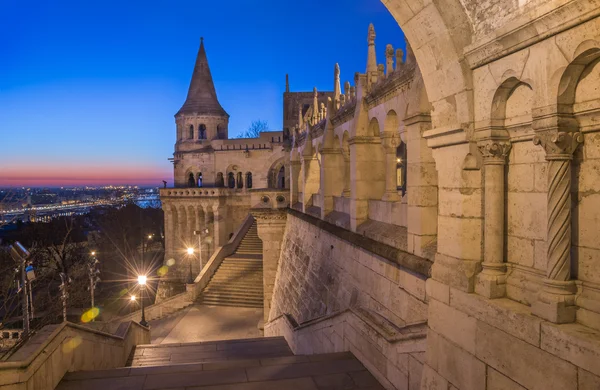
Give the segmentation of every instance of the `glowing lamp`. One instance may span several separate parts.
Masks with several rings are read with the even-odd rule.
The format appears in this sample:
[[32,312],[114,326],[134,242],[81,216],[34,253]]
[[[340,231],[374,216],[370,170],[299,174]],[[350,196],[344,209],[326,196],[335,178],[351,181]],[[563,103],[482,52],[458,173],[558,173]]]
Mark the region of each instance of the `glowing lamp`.
[[136,296],[132,295],[131,297],[130,295],[130,300],[132,301],[136,301]]
[[187,253],[190,255],[194,254],[194,248],[190,247],[191,248],[187,248]]
[[138,278],[138,283],[143,286],[146,285],[147,279],[148,278],[144,275],[139,275]]
[[95,250],[94,252],[93,250],[91,253],[92,256],[95,256],[96,254]]

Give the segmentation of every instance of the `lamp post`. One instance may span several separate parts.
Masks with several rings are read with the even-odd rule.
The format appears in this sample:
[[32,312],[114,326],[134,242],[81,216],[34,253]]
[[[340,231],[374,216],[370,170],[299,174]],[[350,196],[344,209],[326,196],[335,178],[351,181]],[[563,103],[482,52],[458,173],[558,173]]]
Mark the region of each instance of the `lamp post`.
[[193,284],[194,281],[192,271],[192,257],[194,253],[194,248],[190,247],[188,249],[187,247],[187,252],[189,260],[189,270],[187,278],[187,284]]
[[26,273],[25,269],[27,261],[30,255],[29,251],[27,251],[18,240],[15,244],[10,246],[11,256],[13,259],[19,263],[21,276],[21,290],[23,294],[22,304],[23,318],[23,332],[26,338],[28,336],[30,328],[29,307],[28,297],[26,285],[27,281]]
[[[144,294],[147,280],[147,277],[144,275],[139,275],[138,278],[138,283],[140,286],[140,298],[142,314],[140,325],[141,325],[147,328],[148,324],[145,318],[144,298]],[[135,296],[132,296],[132,300],[135,300]]]
[[199,251],[200,269],[200,273],[201,273],[203,268],[202,249],[202,235],[206,235],[210,232],[209,231],[206,227],[205,229],[197,231],[192,232],[198,236]]

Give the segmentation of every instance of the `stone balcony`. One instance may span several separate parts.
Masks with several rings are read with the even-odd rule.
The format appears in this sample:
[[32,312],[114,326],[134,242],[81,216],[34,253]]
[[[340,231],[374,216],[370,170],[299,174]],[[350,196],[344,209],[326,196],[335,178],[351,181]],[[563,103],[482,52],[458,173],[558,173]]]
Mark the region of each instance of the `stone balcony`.
[[279,189],[265,188],[259,189],[211,187],[200,188],[166,188],[160,189],[160,199],[166,199],[189,198],[210,198],[225,197],[250,196],[251,206],[259,208],[286,208],[289,204],[289,190],[285,189]]

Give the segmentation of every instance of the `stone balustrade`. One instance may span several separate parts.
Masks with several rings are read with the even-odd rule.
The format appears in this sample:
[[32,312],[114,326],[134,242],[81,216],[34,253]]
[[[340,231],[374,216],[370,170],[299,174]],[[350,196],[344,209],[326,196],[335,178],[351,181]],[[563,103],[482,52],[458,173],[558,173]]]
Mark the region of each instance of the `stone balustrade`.
[[116,332],[111,334],[67,322],[57,325],[49,325],[43,328],[30,339],[5,361],[0,363],[0,390],[24,390],[28,389],[47,390],[52,390],[56,387],[67,371],[110,369],[124,366],[134,346],[150,343],[150,330],[134,322],[121,323]]

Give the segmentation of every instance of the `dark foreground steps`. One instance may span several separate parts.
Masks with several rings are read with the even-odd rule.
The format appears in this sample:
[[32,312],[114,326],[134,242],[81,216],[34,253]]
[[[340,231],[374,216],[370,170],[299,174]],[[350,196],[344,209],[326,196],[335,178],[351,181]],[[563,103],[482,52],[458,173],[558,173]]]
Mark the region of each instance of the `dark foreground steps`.
[[59,385],[57,390],[126,390],[314,390],[348,390],[361,389],[382,390],[383,388],[356,358],[349,352],[304,356],[294,356],[283,338],[258,338],[253,339],[181,344],[138,346],[134,353],[133,366],[109,370],[90,371],[67,373]]

